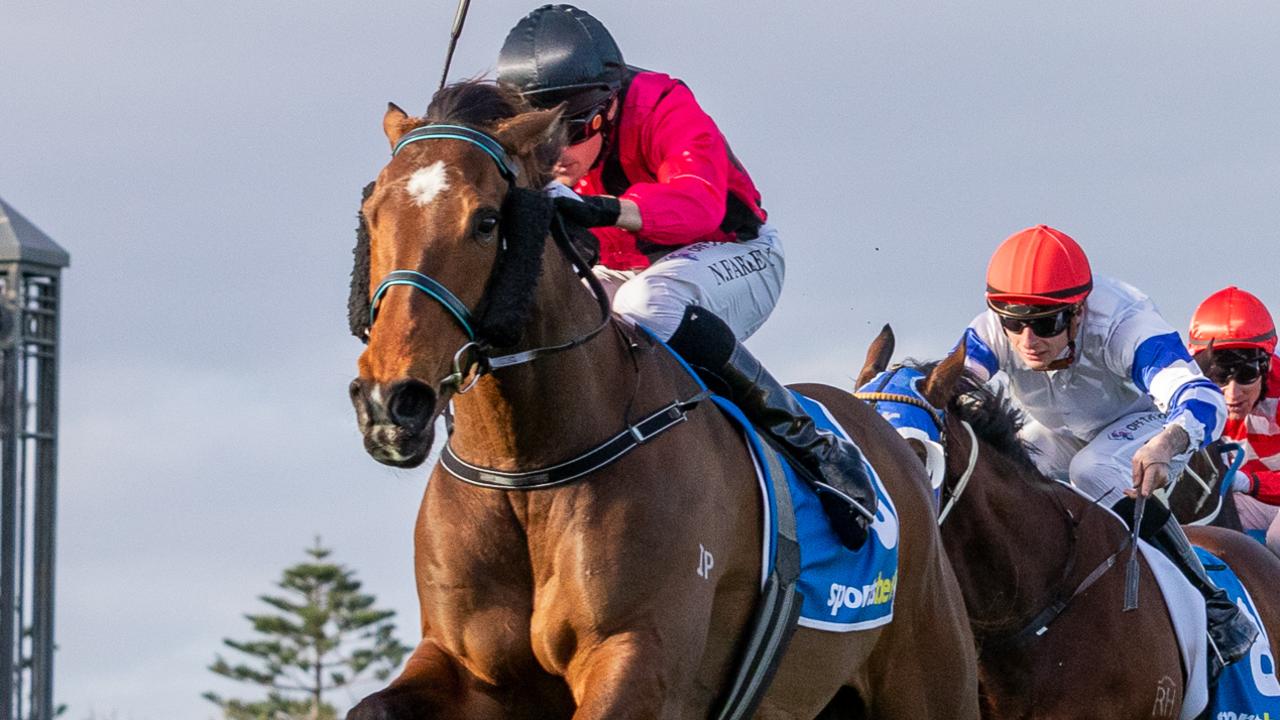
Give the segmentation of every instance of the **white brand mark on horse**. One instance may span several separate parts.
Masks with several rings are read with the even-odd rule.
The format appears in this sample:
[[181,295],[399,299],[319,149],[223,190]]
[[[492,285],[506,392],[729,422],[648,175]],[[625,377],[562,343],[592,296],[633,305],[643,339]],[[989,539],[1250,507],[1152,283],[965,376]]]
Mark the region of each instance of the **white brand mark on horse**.
[[710,570],[714,567],[714,559],[712,553],[700,544],[699,547],[699,563],[697,569],[697,574],[705,579],[709,579]]
[[438,160],[430,165],[415,171],[406,183],[406,191],[420,207],[428,204],[441,192],[448,189],[449,185],[446,176],[446,168],[442,160]]
[[1157,685],[1154,704],[1150,715],[1155,718],[1172,717],[1174,712],[1176,685],[1170,677],[1166,676],[1161,679]]

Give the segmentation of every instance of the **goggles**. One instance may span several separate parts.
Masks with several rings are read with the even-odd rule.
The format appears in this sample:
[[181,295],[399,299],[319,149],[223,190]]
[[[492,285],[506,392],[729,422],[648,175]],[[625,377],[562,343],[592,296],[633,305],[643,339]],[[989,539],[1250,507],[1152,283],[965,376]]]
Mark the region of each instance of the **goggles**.
[[575,116],[568,118],[564,121],[567,133],[567,145],[575,145],[584,142],[601,133],[606,125],[606,117],[615,96],[610,95],[605,101]]
[[1077,311],[1074,307],[1067,307],[1045,314],[1034,317],[1027,317],[1008,315],[993,307],[996,311],[1002,326],[1005,330],[1014,334],[1019,334],[1026,328],[1030,328],[1033,333],[1042,338],[1048,338],[1057,336],[1067,330]]
[[1256,382],[1266,374],[1269,368],[1269,358],[1255,354],[1245,355],[1226,350],[1216,352],[1212,360],[1204,370],[1207,377],[1216,384],[1220,386],[1225,386],[1233,380],[1238,384],[1248,385]]

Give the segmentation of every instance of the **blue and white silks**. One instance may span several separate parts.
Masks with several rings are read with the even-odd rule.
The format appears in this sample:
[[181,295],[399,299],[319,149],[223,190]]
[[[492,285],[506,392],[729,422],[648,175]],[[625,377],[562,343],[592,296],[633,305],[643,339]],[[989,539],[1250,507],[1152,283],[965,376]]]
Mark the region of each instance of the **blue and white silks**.
[[1012,348],[995,313],[988,309],[974,319],[964,334],[967,366],[984,381],[1003,371],[1020,406],[1041,425],[1089,442],[1110,423],[1129,414],[1157,411],[1166,415],[1166,423],[1180,425],[1188,434],[1192,447],[1203,447],[1221,435],[1227,414],[1220,389],[1203,376],[1176,332],[1159,313],[1152,300],[1135,288],[1112,278],[1095,275],[1094,288],[1088,298],[1075,341],[1076,360],[1066,369],[1049,372],[1030,370]]

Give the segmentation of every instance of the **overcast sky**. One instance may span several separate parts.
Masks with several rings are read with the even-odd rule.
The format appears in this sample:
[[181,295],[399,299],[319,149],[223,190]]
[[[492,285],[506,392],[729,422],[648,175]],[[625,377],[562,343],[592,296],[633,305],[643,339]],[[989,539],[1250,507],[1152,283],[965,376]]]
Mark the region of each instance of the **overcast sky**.
[[[205,670],[224,637],[245,638],[255,600],[319,533],[398,616],[404,640],[416,636],[410,531],[427,470],[392,471],[364,455],[345,390],[362,346],[346,332],[345,303],[358,192],[388,158],[380,121],[388,100],[421,113],[439,77],[454,0],[432,2],[5,0],[0,15],[0,196],[70,251],[64,286],[56,694],[73,719],[204,719],[217,714],[200,692],[243,693]],[[1280,6],[1270,2],[973,3],[584,2],[611,28],[629,62],[682,77],[716,120],[755,179],[786,245],[788,277],[781,305],[749,345],[786,381],[819,380],[848,387],[874,332],[887,320],[898,330],[900,353],[937,358],[982,306],[983,273],[992,249],[1011,232],[1043,221],[1076,237],[1097,270],[1147,290],[1179,330],[1205,294],[1238,283],[1280,311],[1280,132]],[[506,32],[533,4],[475,0],[454,65],[454,78],[489,72]]]

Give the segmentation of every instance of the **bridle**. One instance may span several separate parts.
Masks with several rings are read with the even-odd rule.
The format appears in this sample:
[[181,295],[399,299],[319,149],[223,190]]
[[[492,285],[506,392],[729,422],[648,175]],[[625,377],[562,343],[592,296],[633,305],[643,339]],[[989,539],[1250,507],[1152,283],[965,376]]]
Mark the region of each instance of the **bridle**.
[[[560,215],[551,214],[550,233],[558,248],[589,287],[599,306],[602,320],[591,330],[563,343],[501,355],[495,355],[472,311],[455,294],[434,278],[415,270],[397,269],[386,274],[373,293],[369,310],[370,330],[376,318],[379,303],[389,288],[400,285],[416,289],[444,307],[468,338],[453,355],[452,372],[440,381],[442,387],[453,385],[458,395],[470,391],[483,375],[505,368],[523,364],[585,344],[611,324],[612,314],[609,298],[597,277],[574,247]],[[492,489],[533,490],[555,487],[581,479],[613,463],[636,448],[688,420],[689,413],[711,394],[700,385],[698,394],[676,400],[634,423],[630,422],[617,434],[565,461],[534,469],[511,471],[474,465],[459,457],[448,442],[440,454],[441,467],[456,478],[470,485]],[[398,141],[393,150],[393,157],[408,144],[437,139],[459,140],[477,148],[491,158],[507,183],[504,205],[502,250],[506,250],[507,209],[513,198],[519,202],[550,203],[540,190],[517,187],[518,170],[500,143],[487,133],[462,125],[432,124],[413,129]],[[502,262],[495,262],[482,307],[490,294],[501,290],[493,280]],[[447,429],[452,433],[452,414],[446,405],[445,414]],[[544,242],[546,230],[542,225],[537,230]],[[527,243],[536,239],[520,238]]]
[[[416,270],[395,269],[385,275],[372,295],[369,313],[370,333],[381,301],[390,287],[405,286],[416,289],[444,307],[468,338],[453,355],[452,372],[440,380],[441,387],[453,385],[457,394],[467,393],[483,375],[499,369],[524,364],[549,355],[569,350],[588,342],[607,327],[611,318],[611,309],[607,294],[588,265],[573,247],[560,215],[553,215],[551,234],[558,248],[589,286],[600,308],[602,320],[589,331],[566,342],[502,355],[493,354],[494,347],[483,338],[474,312],[442,283]],[[506,197],[515,192],[539,192],[517,187],[519,169],[499,142],[486,132],[462,125],[440,123],[421,126],[406,133],[392,149],[392,158],[408,145],[429,140],[458,140],[478,148],[494,162],[507,185]],[[506,250],[506,238],[504,233],[502,250]],[[490,294],[500,289],[489,286]]]

